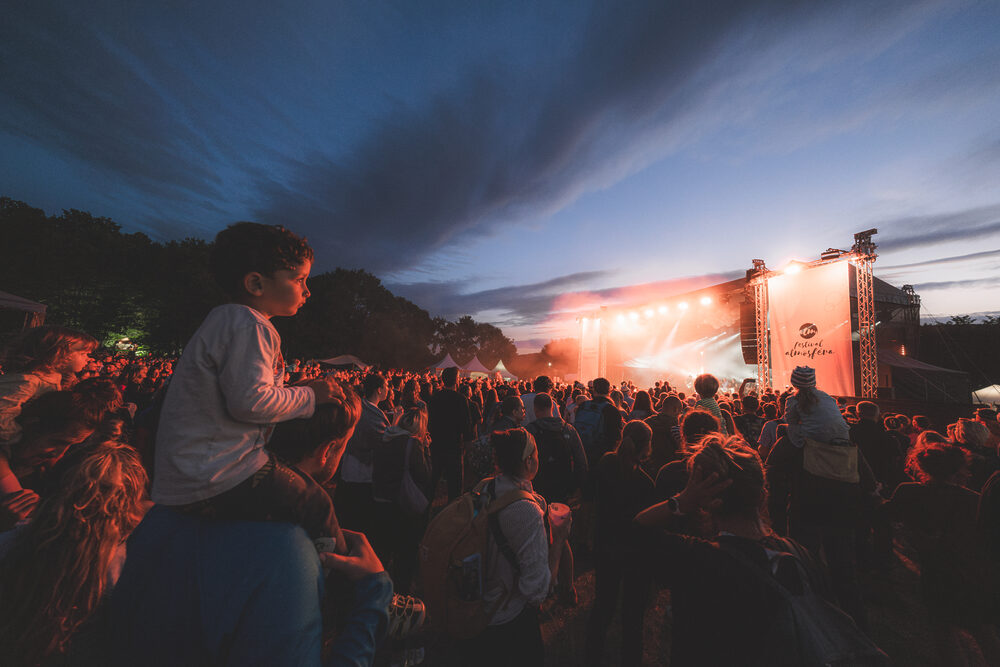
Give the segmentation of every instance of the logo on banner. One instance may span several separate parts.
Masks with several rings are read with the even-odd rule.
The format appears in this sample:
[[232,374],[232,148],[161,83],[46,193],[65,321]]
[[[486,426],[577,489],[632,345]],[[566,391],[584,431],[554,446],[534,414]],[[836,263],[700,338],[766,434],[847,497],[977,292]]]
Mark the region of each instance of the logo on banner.
[[799,335],[804,339],[809,339],[813,337],[817,334],[818,330],[817,326],[812,323],[805,323],[800,326],[799,331]]

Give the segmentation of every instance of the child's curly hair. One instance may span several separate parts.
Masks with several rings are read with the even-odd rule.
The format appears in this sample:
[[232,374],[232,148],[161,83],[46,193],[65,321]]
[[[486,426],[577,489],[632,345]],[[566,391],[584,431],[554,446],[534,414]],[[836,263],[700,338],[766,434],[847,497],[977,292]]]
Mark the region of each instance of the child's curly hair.
[[77,349],[92,351],[98,347],[98,341],[88,334],[68,328],[53,326],[42,326],[26,330],[9,343],[3,354],[3,365],[7,373],[30,373],[38,371],[60,371],[70,353]]
[[210,269],[217,283],[231,299],[244,296],[243,278],[249,273],[256,272],[271,277],[275,271],[295,268],[307,261],[311,262],[314,256],[313,251],[304,237],[300,237],[280,225],[268,225],[250,222],[237,222],[217,234],[210,255]]

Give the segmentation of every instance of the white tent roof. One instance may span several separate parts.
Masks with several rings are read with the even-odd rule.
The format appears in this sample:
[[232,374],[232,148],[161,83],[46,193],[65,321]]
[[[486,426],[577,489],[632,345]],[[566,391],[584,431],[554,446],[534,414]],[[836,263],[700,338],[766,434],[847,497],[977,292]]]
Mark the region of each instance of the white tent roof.
[[495,368],[491,372],[495,373],[499,373],[504,379],[517,379],[517,376],[513,375],[503,364],[502,360],[499,360]]
[[1000,403],[1000,384],[992,384],[994,385],[987,386],[972,392],[972,397],[974,402],[990,404],[995,404]]
[[431,366],[431,368],[442,370],[451,367],[458,367],[458,365],[451,357],[450,353],[446,353],[446,356],[439,362]]
[[478,373],[489,374],[491,371],[484,366],[477,357],[474,357],[466,366],[462,368],[463,371],[473,373]]
[[327,359],[317,360],[319,363],[336,366],[343,366],[352,365],[359,369],[364,370],[371,366],[353,355],[341,355],[339,356]]
[[0,307],[30,312],[45,313],[47,308],[44,304],[38,303],[25,298],[21,297],[5,292],[0,291]]

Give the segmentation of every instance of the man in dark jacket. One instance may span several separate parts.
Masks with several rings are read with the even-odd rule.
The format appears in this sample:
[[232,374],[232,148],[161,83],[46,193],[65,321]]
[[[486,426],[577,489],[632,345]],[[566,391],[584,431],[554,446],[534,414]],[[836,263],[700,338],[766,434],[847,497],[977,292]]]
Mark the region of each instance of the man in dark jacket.
[[461,495],[463,488],[463,470],[462,449],[464,444],[473,437],[473,427],[468,400],[457,391],[458,367],[449,367],[442,372],[443,389],[435,392],[428,403],[429,429],[431,437],[431,456],[432,460],[431,493],[435,493],[438,482],[443,474],[447,478],[449,501]]
[[574,424],[579,434],[586,452],[590,469],[594,470],[597,463],[604,454],[614,449],[620,439],[624,424],[621,412],[609,397],[611,390],[610,382],[604,378],[598,378],[593,381],[593,399],[585,402],[577,410]]
[[539,470],[533,482],[533,488],[549,502],[567,503],[569,496],[582,487],[587,477],[588,467],[586,456],[579,436],[574,427],[561,419],[555,411],[552,399],[548,394],[540,393],[535,395],[533,408],[537,419],[527,424],[526,428],[535,439],[539,454]]

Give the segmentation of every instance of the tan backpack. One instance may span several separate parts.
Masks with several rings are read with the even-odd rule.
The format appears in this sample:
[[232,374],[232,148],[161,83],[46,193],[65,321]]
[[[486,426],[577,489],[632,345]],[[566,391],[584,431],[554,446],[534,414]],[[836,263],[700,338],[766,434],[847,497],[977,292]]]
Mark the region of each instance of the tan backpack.
[[[420,594],[427,608],[427,623],[435,630],[454,638],[469,638],[480,634],[517,587],[519,568],[516,559],[499,526],[498,513],[513,502],[524,499],[533,500],[532,494],[516,488],[495,499],[495,478],[488,478],[444,508],[429,524],[419,548],[419,576]],[[512,589],[490,606],[484,600],[489,553],[488,544],[491,535],[499,550],[512,566],[516,577]]]

